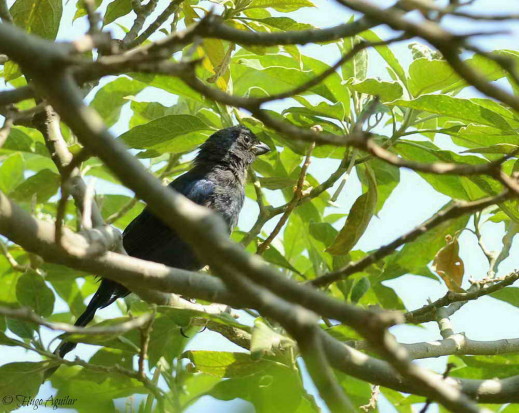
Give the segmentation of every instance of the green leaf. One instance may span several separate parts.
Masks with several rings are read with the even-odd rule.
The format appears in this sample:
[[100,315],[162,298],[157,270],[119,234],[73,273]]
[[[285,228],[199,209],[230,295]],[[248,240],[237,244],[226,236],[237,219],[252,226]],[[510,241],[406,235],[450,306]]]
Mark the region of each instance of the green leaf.
[[369,281],[368,277],[362,277],[360,280],[355,283],[355,285],[352,290],[351,295],[351,301],[354,303],[358,303],[359,301],[363,296],[369,289],[371,285],[370,281]]
[[183,383],[183,391],[178,394],[179,401],[182,407],[183,407],[182,411],[201,397],[206,395],[221,379],[217,377],[201,374],[195,374],[187,377]]
[[[399,61],[390,48],[390,47],[382,45],[374,48],[380,55],[389,65],[389,66],[393,71],[396,76],[395,80],[400,80],[405,86],[406,80],[405,72]],[[361,37],[370,42],[379,42],[382,40],[374,31],[368,30],[360,34],[360,38]]]
[[266,354],[273,354],[283,346],[286,346],[290,341],[288,338],[276,332],[268,326],[264,319],[260,318],[254,319],[254,326],[252,330],[251,344],[250,349],[252,358],[256,359]]
[[172,108],[167,107],[157,102],[142,102],[131,100],[130,106],[133,112],[133,115],[130,121],[130,128],[147,123],[152,120],[169,115],[178,114],[173,111]]
[[333,244],[328,247],[326,251],[334,255],[343,255],[348,253],[355,245],[365,231],[375,211],[377,203],[377,189],[373,171],[367,167],[365,172],[368,178],[369,183],[367,192],[363,193],[354,203],[347,218],[346,223],[337,236]]
[[249,354],[243,353],[239,353],[212,351],[188,351],[182,354],[182,358],[187,358],[193,363],[198,371],[214,376],[222,378],[231,378],[248,376],[256,373],[271,366],[274,362],[264,359],[255,360]]
[[183,82],[179,78],[170,76],[145,74],[142,73],[138,74],[133,72],[132,77],[135,79],[145,83],[150,87],[156,87],[164,90],[174,95],[189,99],[200,103],[207,104],[204,97],[192,89]]
[[249,9],[258,8],[272,8],[278,11],[283,12],[289,12],[297,10],[304,7],[316,7],[311,1],[307,0],[253,0],[247,8]]
[[128,14],[132,11],[132,5],[131,0],[116,0],[110,3],[109,2],[104,18],[103,25],[107,25],[119,18]]
[[413,96],[417,97],[417,96],[448,88],[460,80],[460,78],[445,60],[430,60],[426,58],[420,58],[412,62],[409,67],[409,75],[408,84],[409,90]]
[[[132,330],[122,335],[117,333],[109,334],[92,334],[72,333],[74,334],[64,333],[61,338],[72,342],[81,343],[100,345],[114,349],[120,350],[129,353],[138,353],[139,349],[140,337],[138,331]],[[107,319],[93,325],[93,327],[107,327],[116,326],[122,323],[129,321],[130,317],[116,317],[118,318]]]
[[15,153],[2,161],[0,165],[0,191],[1,191],[7,194],[9,193],[24,180],[24,161],[22,155],[19,153]]
[[[366,78],[368,67],[368,55],[366,49],[364,49],[357,53],[356,53],[354,57],[342,65],[341,70],[343,78],[347,80],[350,79],[361,81]],[[361,40],[356,36],[347,38],[338,44],[343,55],[351,51],[356,44]],[[348,22],[353,22],[353,16]]]
[[504,301],[514,306],[519,306],[519,287],[506,287],[496,291],[489,295],[499,300]]
[[3,150],[7,149],[13,151],[19,151],[31,153],[35,151],[33,147],[35,142],[33,140],[25,131],[18,127],[11,129],[9,134],[6,140],[1,149]]
[[[0,275],[0,284],[3,286],[0,290],[0,303],[10,305],[17,305],[18,301],[16,297],[16,285],[21,275],[19,272],[16,272],[11,269]],[[1,262],[7,266],[9,265],[4,258]]]
[[7,319],[7,326],[11,332],[24,339],[32,340],[34,337],[35,329],[39,328],[36,324],[16,319]]
[[272,245],[270,245],[268,249],[264,252],[263,256],[265,260],[274,264],[278,266],[286,268],[294,272],[299,274],[299,271],[290,264],[290,263],[279,250]]
[[[447,195],[454,199],[474,200],[489,195],[495,195],[501,191],[501,186],[494,180],[488,177],[482,176],[472,176],[438,175],[419,173],[419,175],[438,191]],[[484,158],[469,155],[463,156],[458,155],[450,151],[440,150],[433,144],[429,142],[414,142],[401,140],[394,147],[397,152],[405,158],[415,161],[430,163],[435,162],[463,163],[473,165],[483,164],[487,162]]]
[[82,292],[83,288],[80,289],[76,281],[72,276],[75,275],[73,270],[71,270],[68,278],[61,280],[54,280],[50,283],[56,292],[69,306],[71,312],[74,316],[79,317],[83,312],[85,310],[84,301],[86,297]]
[[[108,194],[102,196],[100,203],[101,207],[101,213],[105,219],[118,212],[124,207],[128,205],[132,200],[132,198],[122,195],[116,195]],[[123,216],[115,221],[113,224],[120,228],[125,228],[143,209],[145,205],[141,202],[137,202],[137,204]]]
[[50,40],[55,39],[58,32],[63,9],[62,0],[17,0],[10,9],[15,25],[19,26],[29,33],[37,35]]
[[[415,96],[440,90],[444,92],[447,92],[460,90],[470,85],[460,77],[454,71],[444,60],[431,58],[431,55],[427,58],[419,58],[413,61],[409,68],[409,88],[412,94]],[[506,75],[506,71],[495,62],[485,57],[476,54],[472,57],[464,61],[466,65],[470,66],[481,74],[490,81],[498,80]],[[507,55],[507,50],[493,52],[497,55]]]
[[456,134],[455,130],[451,135],[453,142],[458,145],[468,148],[479,148],[485,146],[501,144],[506,144],[519,145],[519,136],[513,132],[504,132],[498,128],[481,125],[470,124],[459,129]]
[[10,60],[4,64],[4,77],[5,81],[11,81],[20,77],[22,74],[20,66],[16,63]]
[[44,317],[50,316],[53,311],[55,298],[53,292],[45,283],[42,277],[33,271],[28,271],[20,277],[16,286],[16,294],[20,304],[31,308],[38,314]]
[[329,223],[321,222],[315,223],[317,222],[311,222],[309,226],[309,232],[312,237],[321,242],[325,245],[329,245],[333,243],[334,239],[337,237],[338,231]]
[[458,218],[446,221],[435,228],[418,237],[415,241],[408,243],[399,251],[387,259],[383,274],[379,277],[379,281],[395,278],[408,273],[422,275],[422,269],[433,259],[436,254],[445,244],[445,235],[454,235],[458,231],[464,228],[468,222],[469,216],[463,216]]
[[466,367],[459,369],[454,369],[450,375],[450,376],[455,377],[473,379],[487,379],[488,377],[504,379],[519,374],[519,355],[515,354],[506,354],[498,355],[486,356],[457,356],[465,363]]
[[[350,113],[346,113],[344,105],[342,102],[337,102],[333,104],[330,104],[326,102],[320,102],[316,105],[312,104],[304,98],[297,95],[294,99],[305,106],[306,109],[301,108],[303,113],[307,112],[305,109],[310,111],[311,114],[328,118],[336,119],[342,122]],[[292,108],[292,113],[296,113],[299,108]]]
[[382,102],[389,102],[402,97],[403,91],[401,85],[397,82],[387,82],[372,78],[361,81],[362,82],[354,81],[345,85],[349,88],[361,93],[377,96],[381,99]]
[[294,187],[297,183],[297,179],[295,179],[288,177],[278,177],[274,176],[272,177],[265,177],[259,178],[260,183],[262,188],[268,189],[275,190]]
[[[82,1],[78,1],[76,4],[76,12],[73,18],[73,22],[74,21],[79,18],[87,15],[87,12]],[[95,0],[94,2],[96,11],[98,9],[102,2],[102,0]]]
[[18,341],[8,337],[5,333],[1,332],[0,333],[0,345],[13,346],[18,346],[19,344],[19,342]]
[[12,199],[20,201],[30,201],[35,194],[38,203],[42,203],[48,201],[50,197],[56,193],[60,185],[60,179],[59,175],[47,169],[43,169],[23,182],[15,188],[12,194]]
[[512,153],[518,149],[518,146],[516,145],[505,143],[500,143],[502,144],[491,145],[483,147],[470,149],[462,152],[465,153],[470,153],[491,154],[508,154]]
[[268,18],[256,19],[252,19],[256,22],[259,22],[282,31],[291,31],[304,30],[315,29],[316,27],[310,24],[306,23],[297,22],[297,21],[291,18],[287,17],[266,17]]
[[[95,372],[91,372],[77,367],[62,366],[51,376],[52,386],[59,390],[55,398],[63,398],[63,400],[69,400],[70,404],[66,408],[72,408],[81,413],[95,412],[98,413],[108,413],[117,411],[114,405],[114,400],[140,394],[147,394],[148,392],[141,382],[135,379],[131,379],[124,375],[110,372],[106,372],[101,375]],[[131,369],[132,365],[122,361],[122,355],[125,353],[116,353],[108,367],[122,362],[122,366]],[[97,353],[92,359],[97,358]]]
[[[315,77],[315,74],[330,67],[323,63],[305,56],[303,60],[303,66],[293,58],[278,54],[257,55],[246,51],[240,51],[233,56],[231,70],[235,93],[244,96],[262,96],[284,92],[302,84]],[[332,102],[337,101],[334,93],[327,85],[334,80],[340,86],[340,81],[337,74],[331,76],[327,81],[313,87],[308,91],[316,93]],[[345,89],[342,86],[336,89]]]
[[[373,171],[375,178],[377,190],[377,204],[375,210],[376,215],[380,211],[389,197],[400,181],[400,169],[383,161],[376,159],[369,160],[369,165]],[[366,174],[359,174],[359,178],[363,186],[363,190],[367,191],[369,184]]]
[[468,99],[457,98],[445,95],[424,95],[416,99],[410,101],[402,100],[398,100],[390,103],[387,105],[395,106],[406,107],[438,114],[482,125],[492,126],[504,130],[511,130],[511,127],[505,119],[497,113],[490,110]]
[[[370,384],[365,381],[357,379],[346,374],[342,372],[337,372],[336,375],[339,383],[344,390],[347,394],[354,406],[361,406],[366,405],[369,403],[372,392]],[[376,412],[377,408],[373,411]],[[360,408],[359,411],[363,411]]]
[[311,397],[306,394],[298,371],[274,362],[265,365],[265,359],[261,359],[256,362],[257,369],[255,374],[231,378],[218,382],[208,394],[220,400],[229,400],[240,398],[248,401],[254,405],[256,412],[261,413],[281,412],[292,413],[299,412],[303,413],[319,411]]
[[112,126],[119,119],[122,106],[129,101],[127,98],[137,94],[147,86],[143,83],[126,77],[120,77],[115,80],[108,83],[100,89],[99,89],[94,98],[91,105],[101,116],[107,126]]
[[[26,402],[33,398],[37,393],[43,379],[44,370],[49,366],[49,362],[17,362],[6,364],[0,367],[0,394],[3,398],[3,409],[10,411],[17,409],[22,406],[23,399],[27,399]],[[21,400],[18,395],[22,395]]]
[[144,125],[137,126],[120,136],[120,138],[132,148],[143,149],[152,149],[161,153],[184,153],[192,150],[205,141],[208,136],[213,132],[208,125],[195,116],[187,115],[169,115],[154,120]]

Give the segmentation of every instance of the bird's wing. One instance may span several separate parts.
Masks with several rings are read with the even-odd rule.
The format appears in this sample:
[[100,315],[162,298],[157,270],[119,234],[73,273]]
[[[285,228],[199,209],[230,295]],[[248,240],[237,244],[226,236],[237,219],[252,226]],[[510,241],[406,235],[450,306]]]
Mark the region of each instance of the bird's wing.
[[[123,244],[125,249],[129,255],[145,259],[149,257],[151,252],[162,245],[172,237],[172,230],[153,215],[149,209],[145,208],[140,215],[135,218],[125,229],[123,235]],[[214,183],[206,179],[182,179],[184,175],[170,184],[171,187],[181,193],[189,199],[197,204],[210,207],[215,185]]]
[[181,193],[189,199],[194,202],[200,205],[209,207],[213,198],[214,193],[215,189],[215,183],[207,179],[199,179],[188,181],[183,182],[179,179],[174,181],[170,185],[171,187]]

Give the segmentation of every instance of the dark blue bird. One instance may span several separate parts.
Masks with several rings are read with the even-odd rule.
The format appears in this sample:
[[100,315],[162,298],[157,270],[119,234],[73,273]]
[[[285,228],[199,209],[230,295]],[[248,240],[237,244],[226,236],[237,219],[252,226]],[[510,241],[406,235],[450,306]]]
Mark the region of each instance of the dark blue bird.
[[[215,133],[200,147],[200,151],[195,159],[193,168],[168,185],[196,203],[214,210],[220,214],[226,223],[229,234],[237,224],[239,213],[243,205],[247,169],[257,156],[269,152],[269,147],[260,141],[247,127],[236,126],[221,130]],[[178,235],[152,214],[146,207],[128,226],[123,233],[123,244],[126,251],[131,256],[177,268],[194,271],[201,269],[204,265],[196,255],[190,246],[180,239]],[[98,309],[106,307],[119,298],[127,295],[131,292],[123,286],[111,280],[103,279],[97,291],[92,298],[85,311],[76,321],[75,326],[84,326],[90,322]],[[61,358],[75,347],[76,343],[64,342],[56,349]]]

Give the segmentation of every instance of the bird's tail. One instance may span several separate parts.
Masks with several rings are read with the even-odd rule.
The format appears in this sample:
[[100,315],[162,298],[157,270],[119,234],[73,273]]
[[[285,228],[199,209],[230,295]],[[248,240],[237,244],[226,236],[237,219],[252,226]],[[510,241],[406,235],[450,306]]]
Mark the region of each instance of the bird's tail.
[[[90,301],[85,310],[76,321],[73,325],[83,327],[92,321],[97,310],[105,307],[112,303],[117,297],[113,297],[112,290],[104,287],[102,282],[100,286]],[[56,349],[54,353],[58,355],[62,358],[69,352],[76,347],[77,343],[63,341]]]
[[[96,311],[109,305],[118,298],[116,294],[114,297],[113,290],[102,283],[90,301],[85,310],[76,321],[73,325],[82,327],[86,326],[94,318]],[[65,341],[62,341],[55,350],[54,354],[62,358],[76,347],[77,343]],[[44,381],[54,373],[60,365],[47,369],[44,374]]]

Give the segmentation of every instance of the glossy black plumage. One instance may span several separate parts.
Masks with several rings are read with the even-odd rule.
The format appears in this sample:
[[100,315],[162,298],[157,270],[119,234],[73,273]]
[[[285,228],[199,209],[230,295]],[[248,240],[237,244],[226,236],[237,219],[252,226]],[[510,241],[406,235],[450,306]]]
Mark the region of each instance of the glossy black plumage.
[[[237,126],[217,131],[201,146],[193,168],[168,185],[196,203],[212,209],[219,213],[227,224],[229,234],[237,223],[239,213],[243,205],[245,180],[248,166],[253,162],[256,156],[267,152],[269,148],[260,142],[250,130],[242,126]],[[164,264],[173,267],[195,271],[201,269],[203,265],[189,245],[182,241],[175,232],[165,225],[146,208],[128,225],[123,234],[123,244],[127,253],[131,256]],[[76,321],[75,326],[84,326],[92,320],[97,309],[106,307],[118,298],[126,296],[129,292],[125,287],[113,281],[103,278],[99,288],[92,298],[85,311]],[[61,358],[75,347],[76,343],[64,342],[56,349]]]

